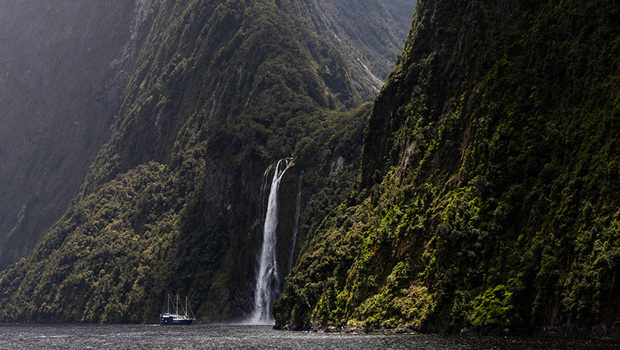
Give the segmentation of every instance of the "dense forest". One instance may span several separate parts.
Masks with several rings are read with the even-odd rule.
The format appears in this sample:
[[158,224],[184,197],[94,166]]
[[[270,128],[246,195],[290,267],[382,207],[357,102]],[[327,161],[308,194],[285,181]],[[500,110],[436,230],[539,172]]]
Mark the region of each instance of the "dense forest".
[[[157,320],[167,293],[187,295],[201,321],[242,320],[251,312],[264,222],[267,180],[279,159],[291,160],[281,182],[276,251],[284,288],[274,307],[275,327],[286,329],[398,329],[424,331],[620,336],[620,4],[614,0],[500,0],[343,1],[309,0],[143,0],[74,5],[66,0],[21,0],[0,15],[2,42],[23,43],[0,55],[0,106],[6,109],[0,147],[0,322],[149,322]],[[19,57],[34,52],[47,59],[32,68]],[[79,79],[68,73],[77,66]],[[38,14],[37,21],[19,21]],[[26,142],[38,134],[41,142]],[[48,19],[40,10],[52,9]],[[52,15],[63,10],[69,17]]]
[[[55,186],[52,192],[42,186],[39,207],[26,205],[20,217],[21,198],[33,195],[27,188],[6,187],[6,191],[16,194],[2,203],[14,211],[3,221],[12,244],[2,248],[20,247],[5,263],[13,262],[38,242],[33,251],[0,273],[0,321],[87,322],[156,322],[169,292],[187,295],[201,320],[241,319],[251,311],[263,222],[264,200],[261,185],[265,171],[278,159],[293,157],[293,164],[283,180],[277,250],[281,276],[289,272],[292,259],[306,236],[351,190],[361,165],[363,131],[376,93],[394,64],[406,38],[415,2],[402,0],[358,2],[240,0],[218,1],[198,0],[180,3],[173,1],[114,1],[101,5],[86,2],[74,9],[72,1],[56,0],[52,2],[22,1],[7,7],[6,27],[12,38],[48,45],[42,49],[52,63],[39,63],[36,79],[45,81],[50,75],[59,79],[35,88],[60,106],[58,112],[42,102],[36,115],[14,100],[14,111],[47,122],[40,132],[53,140],[64,139],[72,152],[59,151],[43,141],[27,151],[36,154],[47,148],[56,167],[46,167],[33,159],[33,169],[45,168],[33,174],[33,181]],[[84,139],[66,139],[71,133],[63,122],[74,123],[71,107],[83,106],[104,105],[102,110],[75,111],[82,118],[105,130],[83,126]],[[27,17],[37,14],[41,21],[20,28],[8,17]],[[303,189],[300,218],[294,221],[299,188]],[[3,178],[21,179],[22,173],[7,167]],[[35,214],[44,210],[53,221],[39,222]],[[71,65],[93,69],[74,72],[60,70]],[[25,158],[8,152],[16,147],[2,145],[8,157]],[[52,204],[65,210],[48,213],[47,207]],[[68,173],[76,160],[82,167]],[[97,151],[76,157],[89,147]],[[19,93],[10,88],[6,100]],[[56,189],[61,184],[71,184],[71,189]],[[41,233],[46,224],[52,226],[46,234]],[[54,90],[55,83],[68,89]],[[55,113],[66,118],[56,122]],[[87,137],[95,132],[100,140]],[[90,15],[99,19],[90,24]],[[295,229],[299,240],[291,238]]]
[[311,327],[398,328],[451,331],[545,331],[566,334],[617,335],[620,324],[620,62],[620,5],[614,1],[436,1],[418,1],[410,35],[397,65],[376,100],[365,134],[359,189],[314,234],[289,279],[276,308],[277,326],[296,329]]

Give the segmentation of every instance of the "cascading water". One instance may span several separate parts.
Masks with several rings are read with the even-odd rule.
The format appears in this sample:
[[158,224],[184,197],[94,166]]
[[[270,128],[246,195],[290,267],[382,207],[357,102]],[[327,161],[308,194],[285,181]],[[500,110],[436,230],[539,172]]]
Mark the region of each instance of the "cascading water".
[[289,271],[291,271],[293,266],[294,254],[296,243],[297,236],[298,232],[298,225],[300,213],[301,202],[302,188],[304,174],[304,170],[300,174],[298,182],[298,188],[296,202],[296,210],[294,219],[294,223],[291,242],[291,247],[289,257]]
[[254,307],[253,313],[249,320],[250,324],[269,324],[273,323],[271,309],[276,296],[280,288],[280,282],[279,271],[276,258],[276,245],[277,241],[276,230],[278,222],[278,190],[283,176],[290,164],[290,159],[279,160],[276,166],[272,180],[268,198],[268,202],[263,233],[263,240],[255,290]]

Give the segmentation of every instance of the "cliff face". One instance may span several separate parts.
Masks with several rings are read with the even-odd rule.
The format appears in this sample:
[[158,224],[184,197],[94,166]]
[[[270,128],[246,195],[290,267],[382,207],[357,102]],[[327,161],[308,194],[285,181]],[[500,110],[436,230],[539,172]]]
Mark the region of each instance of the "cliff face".
[[[348,20],[350,33],[364,26],[344,17],[347,13],[325,7],[320,15],[314,2],[306,2],[249,0],[179,2],[163,0],[136,2],[141,16],[124,38],[134,43],[121,100],[108,142],[100,149],[73,204],[27,257],[0,273],[0,320],[74,321],[89,322],[138,322],[156,319],[167,292],[189,295],[196,314],[207,320],[242,318],[251,311],[254,282],[262,236],[261,181],[268,166],[278,159],[294,156],[294,165],[283,179],[278,252],[283,275],[289,270],[296,201],[302,170],[303,206],[298,228],[300,241],[348,194],[359,168],[363,130],[371,105],[361,105],[375,84],[368,76],[385,74],[384,60],[394,57],[398,33],[404,38],[407,24],[387,14],[413,10],[414,5],[395,0],[388,9],[379,2],[345,2],[358,13],[384,9],[385,25],[374,24],[380,33],[391,40],[379,49],[367,49],[366,71],[354,57],[357,53],[335,44],[338,40],[324,35],[330,19]],[[351,47],[361,46],[367,38],[346,33],[339,39]]]
[[455,2],[419,1],[409,38],[398,64],[376,100],[365,135],[360,188],[311,240],[289,279],[275,310],[278,326],[295,328],[312,326],[409,327],[425,329],[567,329],[609,335],[620,323],[619,175],[620,87],[620,8],[615,1],[503,1],[491,3],[475,0]]
[[332,42],[345,56],[350,65],[349,72],[353,80],[356,91],[366,100],[374,100],[389,73],[393,68],[398,54],[402,49],[404,42],[403,33],[407,33],[411,22],[411,16],[415,7],[415,0],[395,0],[379,2],[341,1],[336,2],[323,0],[306,0],[290,2],[290,10],[300,16],[304,20],[305,24],[322,37]]
[[112,2],[24,1],[0,1],[0,111],[0,238],[0,270],[26,254],[66,209],[78,190],[95,155],[111,134],[113,119],[121,104],[127,69],[131,59],[131,46],[130,33],[132,24],[140,19],[132,1]]

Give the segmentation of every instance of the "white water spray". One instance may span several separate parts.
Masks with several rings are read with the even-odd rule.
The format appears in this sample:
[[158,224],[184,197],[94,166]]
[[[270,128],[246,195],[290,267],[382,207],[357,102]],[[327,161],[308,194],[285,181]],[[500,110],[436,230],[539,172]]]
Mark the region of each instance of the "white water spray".
[[253,313],[248,322],[252,324],[273,324],[272,309],[273,303],[280,288],[280,283],[279,270],[276,258],[276,249],[277,237],[276,232],[278,221],[278,190],[283,176],[290,164],[290,159],[279,160],[276,166],[270,189],[263,233],[263,240],[256,285]]

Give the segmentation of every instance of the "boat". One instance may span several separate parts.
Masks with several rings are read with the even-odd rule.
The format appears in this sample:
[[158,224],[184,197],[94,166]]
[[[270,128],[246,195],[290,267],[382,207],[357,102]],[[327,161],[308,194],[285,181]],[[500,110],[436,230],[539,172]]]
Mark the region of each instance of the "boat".
[[[167,312],[160,314],[160,325],[191,325],[195,317],[189,305],[187,296],[185,299],[185,307],[180,303],[180,299],[178,295],[176,295],[174,302],[172,297],[169,293],[167,296]],[[174,304],[174,310],[172,314],[170,311],[170,303]]]

